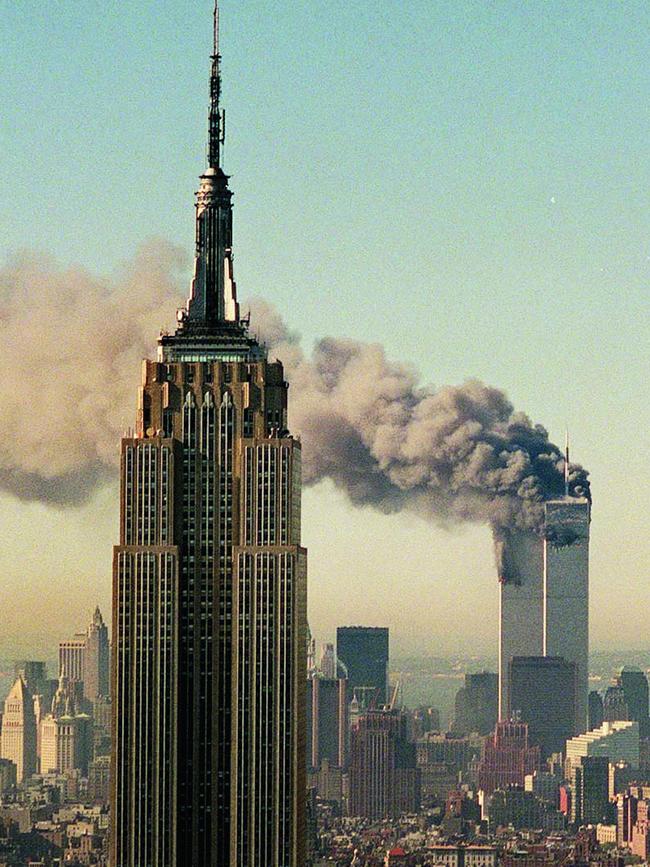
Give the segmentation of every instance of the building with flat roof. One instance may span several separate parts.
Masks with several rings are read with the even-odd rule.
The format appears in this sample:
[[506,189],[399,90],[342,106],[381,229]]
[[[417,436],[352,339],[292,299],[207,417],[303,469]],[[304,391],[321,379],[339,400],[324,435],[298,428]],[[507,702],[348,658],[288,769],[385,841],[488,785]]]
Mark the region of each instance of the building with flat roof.
[[384,709],[367,711],[356,722],[351,733],[349,780],[350,792],[349,815],[373,819],[396,818],[405,813],[418,811],[420,804],[420,772],[416,766],[414,745],[408,742],[407,717],[402,711]]
[[454,719],[452,729],[454,733],[462,735],[473,733],[486,735],[493,731],[498,718],[499,690],[499,681],[497,673],[483,672],[466,674],[464,686],[457,692],[455,699]]
[[609,764],[606,756],[584,755],[576,759],[571,768],[571,789],[572,793],[571,808],[571,821],[575,824],[590,824],[595,825],[602,822],[607,812],[609,801]]
[[337,639],[336,656],[347,672],[349,698],[352,699],[357,689],[371,692],[371,697],[366,704],[378,708],[386,703],[389,649],[389,630],[385,627],[348,626],[337,628]]
[[540,762],[540,747],[531,747],[528,737],[528,726],[524,723],[502,721],[497,724],[494,734],[485,739],[482,757],[478,767],[477,776],[478,788],[488,796],[498,789],[503,789],[513,785],[524,787],[525,776],[539,770]]
[[639,768],[639,724],[635,721],[623,720],[625,721],[604,722],[602,726],[597,729],[584,733],[568,740],[566,746],[566,757],[568,765],[572,765],[582,757],[591,756],[605,757],[612,763],[624,762],[634,768]]
[[500,541],[499,670],[499,719],[506,719],[509,705],[509,666],[514,656],[560,656],[576,666],[575,732],[587,729],[588,685],[588,611],[590,502],[587,498],[567,496],[544,503],[545,517],[541,533],[513,530],[503,535]]
[[512,658],[509,669],[509,715],[527,724],[530,744],[539,747],[543,759],[555,753],[564,752],[566,741],[575,735],[576,665],[560,657],[542,657],[527,656]]

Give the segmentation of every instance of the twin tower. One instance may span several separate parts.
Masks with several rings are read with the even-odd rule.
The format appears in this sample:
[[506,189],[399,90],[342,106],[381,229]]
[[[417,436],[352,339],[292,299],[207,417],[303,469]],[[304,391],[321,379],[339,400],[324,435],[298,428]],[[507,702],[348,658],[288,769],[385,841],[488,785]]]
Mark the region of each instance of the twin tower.
[[582,733],[588,729],[588,662],[589,640],[588,619],[590,502],[586,498],[570,496],[567,491],[567,496],[545,502],[544,528],[541,535],[523,531],[510,531],[506,542],[508,564],[507,575],[501,578],[499,622],[499,719],[506,719],[518,711],[511,700],[509,685],[512,662],[515,657],[560,657],[575,668],[575,707],[574,734]]

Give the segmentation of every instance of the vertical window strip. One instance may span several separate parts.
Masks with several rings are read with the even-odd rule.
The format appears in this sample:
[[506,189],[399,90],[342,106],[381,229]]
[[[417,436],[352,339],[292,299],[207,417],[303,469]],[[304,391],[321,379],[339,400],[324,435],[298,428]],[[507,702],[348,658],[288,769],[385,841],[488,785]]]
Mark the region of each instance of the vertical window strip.
[[134,450],[132,446],[127,446],[125,453],[125,533],[124,537],[126,546],[134,544],[133,521],[133,512],[134,506],[133,497],[134,493],[133,489],[134,481],[133,474],[134,470],[133,466]]

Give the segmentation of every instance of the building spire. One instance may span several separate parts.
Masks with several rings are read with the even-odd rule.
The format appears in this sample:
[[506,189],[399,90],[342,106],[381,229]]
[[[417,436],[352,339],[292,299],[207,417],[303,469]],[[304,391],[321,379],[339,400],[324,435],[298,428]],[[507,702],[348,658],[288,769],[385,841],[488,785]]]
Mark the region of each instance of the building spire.
[[564,475],[565,497],[569,497],[569,469],[570,465],[569,460],[569,433],[568,428],[565,431],[565,443],[564,466]]
[[217,336],[235,329],[241,329],[235,283],[233,274],[232,237],[232,194],[228,186],[228,179],[221,166],[221,147],[224,142],[224,113],[220,106],[221,82],[219,43],[219,8],[216,0],[213,15],[213,51],[211,58],[209,126],[208,145],[208,166],[200,178],[200,185],[196,195],[196,246],[194,275],[186,308],[177,312],[181,329],[194,329]]
[[216,169],[220,167],[220,150],[225,140],[225,112],[220,108],[221,86],[221,57],[219,51],[219,13],[218,0],[215,0],[213,19],[213,52],[211,56],[212,63],[210,81],[209,139],[208,144],[208,166]]

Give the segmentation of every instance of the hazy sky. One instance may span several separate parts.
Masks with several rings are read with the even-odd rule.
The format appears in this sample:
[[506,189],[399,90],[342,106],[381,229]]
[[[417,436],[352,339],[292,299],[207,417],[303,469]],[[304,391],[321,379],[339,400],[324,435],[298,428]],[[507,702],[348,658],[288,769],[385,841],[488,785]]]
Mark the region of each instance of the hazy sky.
[[[650,591],[648,340],[650,265],[650,8],[646,2],[534,2],[315,0],[222,0],[222,44],[227,130],[226,163],[235,193],[236,274],[241,297],[264,295],[302,335],[305,349],[325,334],[382,342],[389,356],[417,367],[424,382],[443,385],[476,376],[507,391],[513,402],[562,441],[566,423],[572,431],[573,456],[592,473],[592,647],[646,647]],[[0,253],[3,260],[27,246],[101,274],[114,272],[146,238],[157,236],[193,250],[193,194],[204,160],[211,1],[123,0],[118,4],[25,0],[0,6],[2,50],[0,149]],[[352,509],[327,483],[304,493],[304,540],[310,555],[310,620],[314,634],[326,640],[340,622],[389,625],[395,651],[492,652],[496,641],[497,587],[489,535],[484,527],[448,533],[405,514],[389,517]],[[57,639],[84,626],[97,602],[109,613],[111,546],[117,539],[117,488],[108,486],[84,509],[60,510],[0,500],[0,654],[48,650]],[[43,388],[58,369],[55,356],[43,369]],[[133,370],[134,407],[139,370]]]

